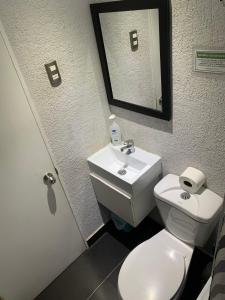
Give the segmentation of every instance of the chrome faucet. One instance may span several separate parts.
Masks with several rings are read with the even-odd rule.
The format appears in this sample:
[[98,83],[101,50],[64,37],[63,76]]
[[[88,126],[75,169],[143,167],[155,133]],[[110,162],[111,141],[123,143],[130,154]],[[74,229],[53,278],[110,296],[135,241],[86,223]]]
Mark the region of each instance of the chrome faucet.
[[135,152],[134,141],[132,139],[128,139],[130,140],[126,140],[124,143],[124,146],[120,148],[121,152],[122,152],[127,149],[126,154],[128,155]]

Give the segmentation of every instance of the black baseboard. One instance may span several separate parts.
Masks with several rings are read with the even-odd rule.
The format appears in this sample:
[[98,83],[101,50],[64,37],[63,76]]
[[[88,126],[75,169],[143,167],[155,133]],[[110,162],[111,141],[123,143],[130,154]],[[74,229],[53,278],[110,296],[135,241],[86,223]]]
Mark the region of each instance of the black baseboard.
[[96,232],[91,238],[86,241],[89,247],[90,247],[100,238],[104,235],[104,233],[108,232],[108,227],[109,222],[107,223]]
[[132,229],[130,232],[126,232],[122,230],[118,230],[115,226],[112,220],[109,221],[87,241],[88,246],[90,247],[100,238],[106,233],[108,233],[130,250],[131,250],[137,246],[137,245],[150,238],[164,228],[148,217],[146,217],[137,227]]

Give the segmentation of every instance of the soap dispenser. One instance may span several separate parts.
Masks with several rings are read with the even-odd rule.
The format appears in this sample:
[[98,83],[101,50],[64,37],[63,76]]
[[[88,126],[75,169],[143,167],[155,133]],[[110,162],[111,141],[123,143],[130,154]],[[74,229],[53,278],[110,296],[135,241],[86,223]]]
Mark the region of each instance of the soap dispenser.
[[109,118],[110,122],[111,120],[110,131],[111,143],[115,146],[121,145],[121,140],[122,142],[121,135],[121,131],[119,126],[116,122],[116,120],[115,122],[116,117],[113,113]]

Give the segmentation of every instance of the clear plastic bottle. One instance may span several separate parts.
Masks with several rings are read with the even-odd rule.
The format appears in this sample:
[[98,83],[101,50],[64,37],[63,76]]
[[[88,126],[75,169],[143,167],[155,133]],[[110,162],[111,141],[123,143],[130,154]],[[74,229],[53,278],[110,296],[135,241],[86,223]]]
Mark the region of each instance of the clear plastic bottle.
[[111,142],[114,146],[121,145],[122,140],[121,137],[121,131],[119,126],[116,122],[116,120],[115,122],[116,117],[113,113],[109,118],[109,119],[111,122],[110,128],[110,132]]

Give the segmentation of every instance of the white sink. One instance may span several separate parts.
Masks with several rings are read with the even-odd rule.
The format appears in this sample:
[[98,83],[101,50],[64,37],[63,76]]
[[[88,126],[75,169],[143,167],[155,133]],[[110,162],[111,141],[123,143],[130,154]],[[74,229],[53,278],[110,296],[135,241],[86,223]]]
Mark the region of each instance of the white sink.
[[158,156],[147,152],[135,146],[135,152],[128,155],[120,150],[121,146],[113,146],[110,144],[88,158],[91,179],[97,200],[108,209],[116,214],[131,225],[135,227],[148,215],[155,205],[153,193],[154,187],[161,177],[162,169],[161,158]]
[[116,186],[129,193],[133,192],[137,192],[144,187],[144,185],[151,181],[151,178],[158,176],[161,172],[161,158],[158,156],[145,151],[135,146],[135,152],[128,155],[120,151],[121,146],[113,146],[110,144],[105,147],[94,154],[88,158],[88,162],[90,171],[98,175]]

